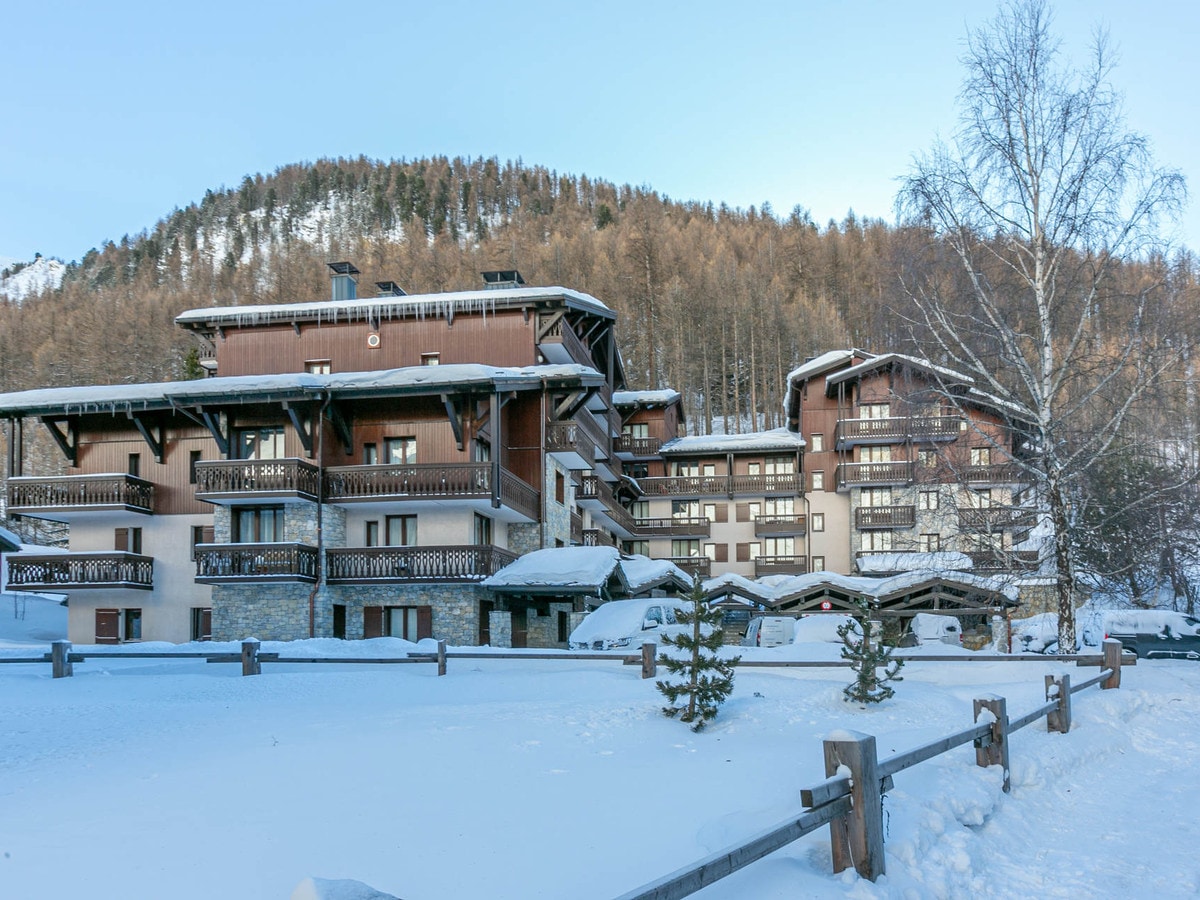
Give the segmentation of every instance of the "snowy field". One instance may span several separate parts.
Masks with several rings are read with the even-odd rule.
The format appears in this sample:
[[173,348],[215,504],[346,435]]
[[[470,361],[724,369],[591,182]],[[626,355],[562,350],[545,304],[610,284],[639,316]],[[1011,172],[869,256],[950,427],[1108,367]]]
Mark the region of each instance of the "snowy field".
[[[175,661],[85,661],[70,679],[52,680],[49,665],[0,665],[0,898],[288,900],[307,879],[352,880],[400,898],[611,898],[797,814],[800,788],[823,779],[821,737],[840,728],[875,734],[882,757],[970,725],[972,697],[990,693],[1006,696],[1011,717],[1043,702],[1043,674],[1066,670],[1077,682],[1096,670],[1045,662],[911,663],[893,701],[866,710],[842,702],[847,669],[740,670],[732,700],[700,735],[660,715],[658,691],[632,667],[613,662],[450,660],[448,676],[437,678],[433,666],[265,665],[263,676],[243,678],[239,666]],[[977,769],[969,745],[899,774],[885,801],[887,875],[875,884],[831,871],[826,828],[696,895],[700,898],[1189,897],[1200,893],[1200,737],[1200,662],[1156,661],[1125,670],[1121,690],[1077,693],[1071,735],[1048,734],[1042,721],[1012,736],[1012,793],[1001,793],[999,771]],[[8,600],[0,614],[0,656],[44,649],[62,609],[31,601],[18,621]],[[387,639],[356,643],[319,641],[290,646],[284,652],[398,654],[411,644]],[[828,654],[828,646],[744,651],[755,656]],[[324,896],[356,896],[326,883]]]

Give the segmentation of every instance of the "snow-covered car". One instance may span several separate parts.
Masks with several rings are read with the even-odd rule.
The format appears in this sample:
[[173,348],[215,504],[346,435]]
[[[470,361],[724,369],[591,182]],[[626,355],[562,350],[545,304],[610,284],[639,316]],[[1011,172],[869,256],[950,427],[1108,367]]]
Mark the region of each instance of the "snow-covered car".
[[1134,652],[1139,658],[1180,658],[1200,660],[1200,618],[1173,611],[1147,610],[1134,610],[1110,613],[1105,618],[1106,636],[1120,641],[1125,649]]
[[683,627],[677,623],[676,611],[689,606],[688,602],[669,598],[651,598],[608,601],[589,614],[569,635],[568,648],[574,650],[604,650],[636,648],[647,642],[661,643],[661,635],[676,633]]
[[923,613],[914,614],[909,633],[915,635],[919,644],[926,644],[939,642],[953,646],[962,646],[962,628],[958,619],[950,615]]
[[849,622],[854,634],[861,634],[861,627],[853,617],[845,615],[818,613],[795,618],[788,616],[762,616],[752,619],[741,642],[742,646],[772,647],[795,643],[841,643],[842,639],[838,633],[838,628]]

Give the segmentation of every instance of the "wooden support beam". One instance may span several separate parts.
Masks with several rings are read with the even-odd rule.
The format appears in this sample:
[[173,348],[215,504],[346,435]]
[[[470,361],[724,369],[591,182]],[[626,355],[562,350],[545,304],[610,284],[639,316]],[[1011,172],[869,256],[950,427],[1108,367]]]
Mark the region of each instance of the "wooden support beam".
[[[46,428],[72,467],[78,465],[78,441],[77,420],[71,417],[56,417],[43,416],[40,420]],[[60,430],[60,425],[66,423],[66,433]]]
[[453,398],[448,393],[442,393],[440,397],[449,420],[459,452],[464,449],[464,440],[463,435],[464,431],[460,416],[461,414],[459,409]]
[[843,732],[844,737],[824,740],[824,753],[826,776],[834,776],[843,765],[850,771],[852,808],[849,815],[843,816],[830,822],[833,867],[835,872],[840,872],[853,865],[861,877],[874,881],[885,873],[881,786],[875,736],[852,732]]
[[[161,421],[154,423],[148,422],[142,417],[130,412],[126,412],[127,417],[135,426],[151,450],[156,462],[161,464],[164,460],[165,428]],[[157,427],[157,436],[153,431]]]
[[581,389],[566,393],[562,398],[555,401],[552,418],[556,421],[565,421],[571,419],[586,403],[593,394],[592,390]]
[[223,458],[230,459],[232,429],[228,427],[228,419],[226,423],[226,430],[222,430],[221,416],[219,412],[214,412],[198,407],[197,412],[205,426],[213,437],[219,451]]
[[556,310],[545,314],[539,313],[537,317],[536,328],[536,342],[539,343],[543,342],[551,331],[558,325],[563,316],[563,310]]
[[335,402],[329,402],[327,409],[328,416],[335,433],[341,442],[345,455],[350,456],[353,452],[353,437],[348,416],[343,411],[340,405]]
[[282,401],[283,408],[288,415],[306,453],[311,459],[313,452],[313,420],[310,409],[306,408],[308,404],[300,404],[301,408],[297,410],[297,405],[288,401]]
[[1102,668],[1112,671],[1112,675],[1100,684],[1103,690],[1119,688],[1121,680],[1122,655],[1123,647],[1120,641],[1107,637],[1103,642],[1103,657]]

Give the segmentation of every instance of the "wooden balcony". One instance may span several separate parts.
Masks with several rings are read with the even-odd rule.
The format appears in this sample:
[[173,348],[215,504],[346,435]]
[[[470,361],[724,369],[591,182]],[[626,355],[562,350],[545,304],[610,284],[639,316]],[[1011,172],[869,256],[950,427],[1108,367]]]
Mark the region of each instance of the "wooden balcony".
[[639,518],[634,520],[636,538],[664,537],[708,537],[711,533],[711,521],[706,517],[671,517],[669,518]]
[[905,506],[867,507],[858,507],[855,511],[855,526],[861,530],[881,528],[886,529],[915,527],[915,507],[911,505]]
[[711,559],[706,556],[698,556],[694,557],[668,557],[655,559],[664,559],[675,564],[690,576],[698,575],[702,578],[710,578],[711,570]]
[[491,462],[454,464],[379,465],[332,467],[326,470],[325,495],[328,502],[340,504],[365,502],[451,500],[491,501],[494,493],[501,505],[532,521],[540,518],[540,493],[507,470],[500,469],[500,482],[493,491]]
[[1027,572],[1035,570],[1039,563],[1039,551],[1010,551],[988,550],[986,551],[972,551],[967,554],[972,561],[974,571],[983,573],[994,572]]
[[802,575],[807,573],[807,558],[803,556],[759,556],[754,559],[755,571],[755,577],[760,577],[768,575]]
[[754,519],[755,536],[797,536],[806,534],[806,514],[797,515],[767,516],[760,515]]
[[1036,514],[1034,510],[1011,507],[994,506],[981,508],[967,507],[957,509],[958,526],[961,531],[984,532],[999,531],[1011,529],[1030,529],[1036,524]]
[[319,562],[317,548],[308,545],[289,542],[266,543],[198,544],[195,553],[197,582],[211,584],[229,584],[263,582],[316,582]]
[[118,551],[76,552],[61,554],[33,555],[25,553],[8,556],[9,589],[17,591],[64,591],[107,588],[150,590],[153,586],[153,557]]
[[116,473],[49,477],[12,477],[7,482],[7,509],[9,514],[34,516],[65,521],[73,514],[114,511],[153,514],[154,484],[132,475]]
[[327,580],[330,584],[407,583],[462,583],[475,582],[494,574],[517,559],[517,554],[505,549],[489,545],[463,545],[458,546],[377,547],[365,548],[331,548],[326,551]]
[[836,470],[835,477],[838,491],[844,491],[853,487],[895,485],[904,485],[913,482],[914,464],[908,460],[895,462],[859,463],[850,463],[839,465]]
[[583,546],[616,546],[613,538],[605,532],[599,529],[588,529],[583,532],[583,538],[582,542]]
[[549,422],[546,426],[546,452],[570,469],[577,470],[593,469],[596,461],[596,445],[575,420],[558,422]]
[[570,514],[570,539],[573,544],[579,544],[583,543],[583,522],[582,517],[579,513],[572,511]]
[[564,315],[560,315],[555,322],[544,327],[539,316],[538,329],[538,345],[548,362],[559,364],[576,364],[593,367],[595,363],[590,353]]
[[693,497],[708,496],[763,495],[776,494],[797,495],[801,492],[803,479],[799,473],[781,473],[779,474],[700,476],[674,476],[639,478],[638,483],[646,495],[689,496]]
[[956,470],[960,482],[975,488],[1010,486],[1022,484],[1028,482],[1029,476],[1020,467],[1013,463],[1004,463],[992,465],[965,466]]
[[613,448],[616,453],[631,457],[653,457],[657,455],[660,448],[664,442],[660,438],[650,437],[637,437],[627,434],[622,434],[613,439]]
[[956,439],[960,434],[963,418],[957,415],[930,415],[922,416],[875,418],[855,418],[839,420],[835,427],[835,443],[837,450],[858,445],[879,444],[897,444],[911,441],[921,443],[950,441]]
[[200,461],[196,463],[196,498],[216,504],[297,500],[317,500],[320,494],[320,480],[319,469],[309,462],[295,458],[284,459]]

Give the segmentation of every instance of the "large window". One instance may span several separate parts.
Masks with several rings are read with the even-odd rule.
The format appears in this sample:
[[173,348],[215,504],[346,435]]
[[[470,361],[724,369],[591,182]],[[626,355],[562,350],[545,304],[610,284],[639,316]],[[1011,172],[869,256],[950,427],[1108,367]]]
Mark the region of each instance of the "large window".
[[622,434],[632,438],[649,438],[648,423],[627,423],[622,426]]
[[765,473],[769,475],[774,474],[793,474],[795,470],[796,461],[793,457],[779,456],[765,458]]
[[941,549],[941,539],[939,534],[933,533],[924,533],[919,535],[918,542],[918,549],[922,552],[939,552]]
[[282,426],[267,426],[263,427],[240,429],[236,432],[237,438],[236,442],[238,458],[249,460],[280,459],[285,457],[284,442],[284,430]]
[[885,419],[890,417],[891,413],[889,403],[864,403],[860,405],[860,417],[864,419]]
[[862,533],[862,550],[870,552],[888,552],[893,549],[892,536],[892,531],[867,531]]
[[367,606],[363,609],[363,638],[370,638],[388,636],[402,638],[414,642],[426,637],[432,637],[432,608],[428,606],[401,606],[393,607]]
[[231,509],[232,543],[263,543],[284,541],[284,506],[248,506]]
[[671,541],[671,556],[676,558],[695,557],[701,556],[701,541],[693,539],[676,539]]
[[795,553],[795,539],[792,537],[777,537],[775,538],[766,538],[763,542],[763,555],[770,557],[794,557]]
[[859,458],[861,462],[868,463],[874,463],[891,462],[892,458],[891,453],[891,447],[887,445],[880,446],[863,446],[859,448]]
[[791,497],[785,497],[781,498],[765,498],[765,515],[769,517],[772,516],[793,516],[795,508],[795,499]]
[[491,519],[476,512],[474,516],[473,541],[475,545],[491,545],[493,542],[493,524]]
[[677,460],[672,463],[672,474],[681,477],[691,477],[698,476],[700,473],[698,460]]
[[892,492],[890,487],[874,487],[861,489],[860,505],[866,507],[890,507],[892,504]]
[[672,519],[699,518],[701,515],[701,506],[699,501],[694,501],[672,500]]
[[391,546],[417,546],[417,517],[413,515],[403,515],[401,516],[386,516],[386,545]]
[[384,444],[385,464],[392,465],[402,464],[407,465],[417,464],[417,444],[415,436],[400,437],[386,438]]

